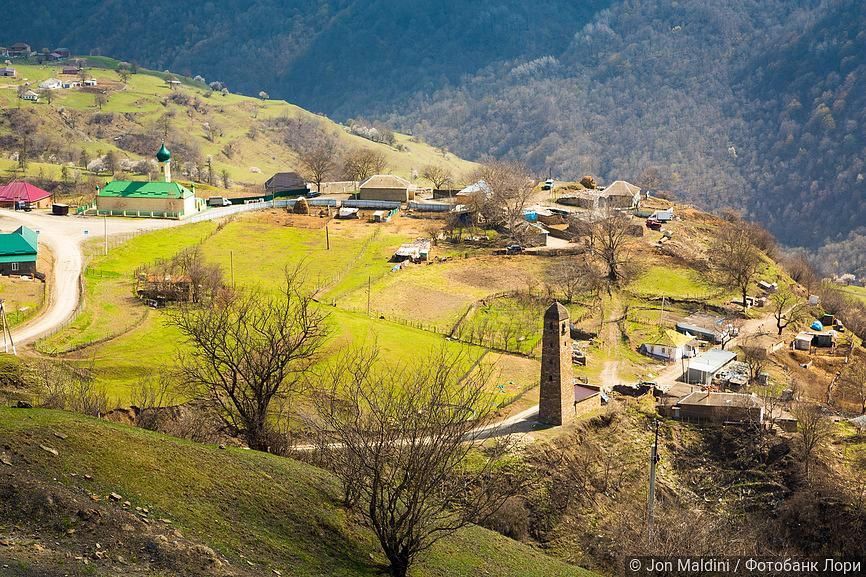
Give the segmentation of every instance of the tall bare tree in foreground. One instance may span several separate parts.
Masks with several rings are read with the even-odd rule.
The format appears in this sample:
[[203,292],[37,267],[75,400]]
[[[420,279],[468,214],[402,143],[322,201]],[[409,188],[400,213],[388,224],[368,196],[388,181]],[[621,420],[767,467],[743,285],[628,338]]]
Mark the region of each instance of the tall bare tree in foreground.
[[739,291],[743,308],[748,306],[747,298],[749,286],[760,270],[762,262],[762,253],[753,242],[750,236],[746,234],[736,226],[727,225],[722,227],[717,238],[717,242],[713,246],[713,261],[717,268],[724,284]]
[[336,139],[329,135],[319,133],[304,147],[298,151],[303,173],[306,179],[317,184],[317,190],[321,192],[321,185],[333,172],[336,166],[338,151],[338,145]]
[[321,348],[329,333],[326,323],[326,315],[302,289],[302,275],[297,270],[286,274],[285,283],[280,292],[274,295],[251,289],[224,291],[214,299],[209,307],[182,305],[169,314],[170,323],[178,328],[190,346],[190,352],[180,357],[179,368],[181,378],[203,396],[220,406],[222,419],[234,433],[241,435],[252,449],[267,451],[269,446],[269,410],[273,401],[286,399],[304,387],[310,366],[317,360]]
[[377,536],[393,577],[404,577],[417,557],[438,541],[470,523],[485,519],[519,488],[518,474],[508,475],[509,463],[504,460],[508,442],[495,443],[481,451],[479,435],[472,431],[487,422],[494,409],[491,396],[486,389],[488,371],[476,368],[464,376],[471,360],[439,352],[409,367],[389,367],[377,361],[375,353],[353,352],[334,364],[326,379],[332,388],[318,399],[319,437],[325,458],[342,483],[348,497]]
[[482,215],[489,224],[506,229],[511,238],[517,241],[522,241],[522,232],[519,226],[523,221],[523,210],[532,192],[533,184],[530,176],[525,166],[516,162],[494,161],[483,165],[476,175],[476,180],[482,180],[486,183],[488,191],[479,192],[476,204]]
[[810,477],[811,467],[816,452],[825,444],[832,434],[832,423],[823,413],[820,406],[811,404],[800,404],[793,409],[793,413],[797,420],[797,430],[800,449],[800,458],[804,466],[804,472],[807,479]]
[[628,233],[629,217],[620,212],[609,209],[603,218],[591,224],[590,251],[592,255],[605,265],[607,272],[606,276],[609,284],[615,284],[624,279],[630,254],[630,238]]

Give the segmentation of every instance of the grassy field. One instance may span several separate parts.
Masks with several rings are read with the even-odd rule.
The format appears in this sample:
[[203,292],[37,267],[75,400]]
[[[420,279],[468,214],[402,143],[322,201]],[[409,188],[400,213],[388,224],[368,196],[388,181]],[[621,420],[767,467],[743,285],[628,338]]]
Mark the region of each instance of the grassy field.
[[866,287],[852,286],[840,286],[839,289],[840,291],[861,301],[862,302],[866,303]]
[[[47,284],[37,280],[30,280],[8,276],[0,276],[0,298],[5,299],[5,307],[8,321],[11,326],[16,326],[26,322],[38,314],[44,305],[47,294]],[[54,260],[52,253],[45,246],[41,246],[39,252],[37,260],[37,271],[47,273],[53,270]]]
[[[107,92],[108,101],[100,111],[97,107],[94,93],[89,89],[64,89],[52,91],[51,104],[44,99],[35,104],[17,99],[17,87],[26,81],[37,88],[41,81],[51,77],[64,78],[60,73],[62,65],[15,64],[18,78],[0,77],[0,108],[18,107],[37,113],[42,129],[61,146],[77,154],[85,149],[92,158],[112,150],[131,160],[140,160],[142,156],[117,148],[114,137],[132,134],[162,134],[158,121],[165,114],[170,115],[172,132],[198,148],[202,158],[212,157],[216,174],[226,169],[234,183],[244,186],[259,186],[276,171],[298,170],[298,159],[282,139],[282,133],[269,129],[268,120],[279,119],[283,122],[303,121],[318,124],[348,147],[366,147],[385,154],[390,172],[409,178],[429,164],[440,165],[462,177],[475,170],[475,165],[443,151],[416,141],[405,135],[397,134],[395,146],[372,142],[350,134],[332,121],[283,101],[258,99],[239,95],[212,93],[203,85],[190,81],[173,90],[168,86],[160,73],[141,72],[133,75],[124,83],[112,68],[118,62],[103,58],[98,63],[109,68],[91,68],[87,71],[99,83],[98,90]],[[60,179],[60,166],[40,163],[38,159],[32,159],[28,174]],[[114,114],[113,122],[97,127],[89,122],[95,113]],[[206,122],[219,128],[220,135],[210,139],[203,126]],[[61,120],[60,109],[78,119],[73,128]],[[5,159],[0,162],[0,169],[15,170],[16,163]],[[180,95],[188,96],[190,104],[173,101]],[[230,142],[233,146],[228,156],[225,151]]]
[[693,269],[679,267],[654,265],[648,268],[634,281],[626,289],[639,296],[666,297],[681,300],[705,300],[726,292]]
[[[139,235],[106,256],[93,255],[86,273],[85,309],[67,328],[39,343],[39,350],[48,353],[64,353],[81,365],[93,366],[98,380],[113,401],[127,404],[134,386],[140,380],[172,366],[184,346],[177,330],[167,325],[164,311],[147,309],[133,294],[133,272],[140,266],[173,256],[183,248],[200,242],[205,259],[222,265],[225,280],[230,283],[233,269],[236,284],[275,290],[282,284],[283,270],[301,264],[305,267],[309,288],[321,287],[322,306],[327,313],[333,336],[329,347],[335,352],[353,345],[376,343],[384,358],[392,362],[409,362],[427,352],[444,347],[455,354],[466,347],[434,333],[358,311],[343,309],[339,295],[350,292],[365,291],[367,276],[388,275],[392,265],[386,260],[397,246],[412,236],[396,227],[388,228],[355,221],[330,226],[331,249],[326,251],[323,230],[315,217],[304,220],[308,227],[287,226],[293,217],[277,212],[241,216],[218,228],[212,221]],[[483,351],[469,346],[468,353],[477,356]]]
[[[0,408],[0,434],[7,445],[6,456],[15,464],[26,461],[27,465],[0,468],[0,484],[39,483],[76,495],[118,493],[134,506],[149,508],[152,519],[165,518],[186,537],[208,545],[252,575],[270,575],[279,573],[301,577],[317,575],[347,576],[380,575],[384,559],[371,532],[355,524],[340,504],[336,481],[325,472],[296,461],[262,453],[233,449],[223,450],[68,413]],[[495,533],[472,526],[435,546],[413,574],[418,577],[495,575],[521,577],[578,576],[590,574]],[[62,531],[45,533],[58,547],[78,537],[65,532],[65,527],[76,524],[74,509],[57,513],[69,516]],[[40,444],[57,449],[57,457],[39,448]],[[119,505],[105,503],[90,505],[120,509]]]

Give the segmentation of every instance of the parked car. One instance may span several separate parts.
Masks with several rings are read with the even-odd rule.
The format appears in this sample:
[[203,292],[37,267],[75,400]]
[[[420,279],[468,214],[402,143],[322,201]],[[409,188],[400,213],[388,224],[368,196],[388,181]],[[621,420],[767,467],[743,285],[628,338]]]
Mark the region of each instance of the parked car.
[[554,180],[552,179],[547,179],[542,186],[542,190],[551,190],[554,186]]
[[646,227],[652,230],[661,230],[662,226],[661,222],[655,219],[650,218],[646,220]]
[[525,251],[524,247],[518,244],[508,245],[505,249],[505,254],[511,255],[515,254],[519,254]]

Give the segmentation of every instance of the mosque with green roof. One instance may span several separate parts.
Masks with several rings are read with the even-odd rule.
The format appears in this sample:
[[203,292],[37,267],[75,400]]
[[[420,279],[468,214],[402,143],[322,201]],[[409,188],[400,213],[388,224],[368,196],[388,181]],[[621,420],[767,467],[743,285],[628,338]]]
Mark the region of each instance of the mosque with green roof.
[[155,155],[164,175],[164,180],[160,182],[112,180],[97,192],[97,215],[104,216],[133,216],[163,218],[185,218],[204,208],[204,201],[197,199],[193,191],[171,180],[171,154],[164,143]]

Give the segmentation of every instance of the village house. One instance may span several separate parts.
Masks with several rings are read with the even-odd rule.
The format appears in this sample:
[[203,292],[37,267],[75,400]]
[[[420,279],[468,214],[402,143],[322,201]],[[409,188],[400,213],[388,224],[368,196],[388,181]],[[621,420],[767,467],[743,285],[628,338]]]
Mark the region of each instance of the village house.
[[684,421],[691,422],[721,424],[728,423],[749,423],[762,424],[764,419],[764,408],[758,398],[750,394],[704,391],[696,391],[679,400],[673,407],[673,417]]
[[574,383],[574,412],[575,416],[579,416],[600,408],[604,401],[600,387],[581,383]]
[[608,209],[622,210],[639,208],[641,198],[641,188],[624,181],[618,180],[603,189],[580,191],[576,193],[561,197],[556,202],[592,211],[600,211]]
[[40,89],[49,90],[54,90],[62,88],[62,82],[55,78],[48,78],[40,83],[39,86]]
[[691,344],[695,339],[690,336],[682,334],[670,329],[660,329],[657,334],[645,341],[640,347],[640,352],[646,355],[662,359],[668,361],[678,361],[684,358],[689,358],[695,355],[695,347]]
[[416,187],[406,179],[393,175],[373,175],[362,182],[359,186],[359,194],[358,198],[361,200],[369,200],[392,201],[406,203],[415,199]]
[[408,260],[415,262],[427,261],[429,258],[429,254],[432,244],[430,240],[422,239],[413,242],[401,245],[392,257],[391,262],[402,262]]
[[17,73],[16,69],[11,67],[8,66],[0,68],[0,77],[16,77]]
[[36,271],[36,264],[38,253],[38,233],[26,227],[22,226],[12,233],[0,234],[0,275],[34,275]]
[[689,361],[686,373],[686,382],[690,384],[701,384],[707,386],[711,384],[715,375],[719,372],[727,365],[736,359],[737,355],[733,352],[720,349],[712,349],[696,356]]
[[0,187],[0,207],[16,209],[22,209],[45,208],[49,207],[51,203],[51,193],[25,181],[14,181]]
[[39,94],[31,90],[27,90],[21,94],[20,99],[33,102],[39,102]]
[[61,71],[61,74],[66,75],[80,75],[81,69],[77,66],[64,66]]
[[22,42],[18,42],[8,47],[7,51],[10,57],[22,57],[29,56],[32,51],[30,45]]
[[266,195],[272,195],[277,197],[292,196],[306,196],[310,191],[304,178],[296,172],[281,172],[275,174],[265,182],[264,187]]
[[734,326],[723,318],[700,313],[696,313],[687,317],[675,325],[676,331],[683,334],[691,335],[699,340],[717,344],[721,343],[730,336],[736,336],[737,330]]

